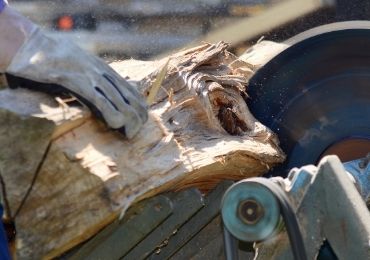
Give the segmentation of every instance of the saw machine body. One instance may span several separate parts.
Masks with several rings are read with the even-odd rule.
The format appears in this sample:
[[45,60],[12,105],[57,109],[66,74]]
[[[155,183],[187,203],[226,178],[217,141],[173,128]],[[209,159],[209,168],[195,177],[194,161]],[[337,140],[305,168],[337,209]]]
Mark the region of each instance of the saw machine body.
[[231,186],[224,195],[221,208],[223,222],[225,227],[224,234],[227,259],[237,259],[236,240],[254,241],[255,259],[370,259],[370,216],[369,212],[370,168],[370,22],[344,22],[319,27],[303,33],[289,40],[290,47],[280,53],[259,70],[250,81],[249,92],[251,97],[248,101],[251,110],[258,119],[278,134],[283,149],[288,155],[285,163],[271,172],[268,178],[256,178],[244,180]]
[[[368,209],[370,189],[370,168],[369,157],[342,164],[336,156],[327,156],[322,159],[317,167],[312,165],[292,169],[287,178],[275,177],[269,179],[259,178],[246,179],[233,185],[226,191],[222,203],[222,217],[227,231],[234,236],[227,240],[227,254],[229,259],[236,259],[237,251],[231,245],[233,237],[247,242],[258,241],[255,245],[256,254],[255,259],[316,259],[324,253],[324,243],[330,245],[330,259],[370,259],[370,214]],[[281,202],[274,192],[274,188],[285,194],[290,205],[293,217],[284,218]],[[287,224],[298,223],[296,230],[288,230]],[[302,245],[297,247],[301,239]]]

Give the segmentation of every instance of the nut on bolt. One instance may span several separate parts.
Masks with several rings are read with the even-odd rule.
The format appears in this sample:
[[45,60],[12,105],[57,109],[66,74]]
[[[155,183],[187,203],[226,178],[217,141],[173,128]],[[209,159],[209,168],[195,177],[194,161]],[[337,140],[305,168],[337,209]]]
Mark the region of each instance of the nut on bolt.
[[241,201],[239,204],[238,211],[239,218],[245,223],[249,225],[253,225],[257,223],[264,215],[264,211],[262,207],[257,201],[252,199],[248,199],[248,200]]
[[359,168],[361,169],[365,169],[368,165],[370,161],[370,153],[368,153],[366,157],[360,160],[359,164]]

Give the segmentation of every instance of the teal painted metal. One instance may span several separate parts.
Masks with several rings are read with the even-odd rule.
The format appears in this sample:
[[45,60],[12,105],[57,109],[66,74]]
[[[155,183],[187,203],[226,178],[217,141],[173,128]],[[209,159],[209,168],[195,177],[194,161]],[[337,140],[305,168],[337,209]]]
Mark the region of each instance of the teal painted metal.
[[154,230],[142,241],[137,245],[126,255],[121,259],[136,259],[134,260],[144,259],[154,251],[158,245],[175,234],[178,228],[179,228],[195,214],[199,210],[204,206],[203,198],[199,190],[195,189],[188,189],[178,193],[169,194],[166,196],[172,197],[171,200],[173,204],[173,213],[158,227]]
[[[298,219],[305,250],[309,259],[316,259],[324,240],[328,243],[338,259],[370,259],[370,247],[369,243],[370,229],[370,213],[364,201],[367,197],[366,189],[370,173],[367,161],[357,160],[347,163],[345,169],[337,156],[327,156],[322,159],[317,167],[312,165],[292,169],[286,179],[278,177],[267,180],[280,186],[281,191],[285,192]],[[288,236],[285,228],[277,228],[273,234],[267,239],[255,244],[256,254],[255,259],[294,259],[292,252],[292,242]],[[238,204],[246,199],[255,199],[265,208],[269,207],[263,203],[267,196],[260,189],[250,185],[246,186],[236,184],[228,190],[227,196],[230,200],[223,200],[224,205],[234,204],[233,208],[223,208],[227,213],[234,214],[233,222],[241,221],[237,219],[239,214],[236,208]],[[238,232],[242,231],[244,227],[234,227],[228,231],[240,239]],[[229,215],[225,214],[223,218],[225,225],[228,223]],[[243,196],[243,192],[247,194],[253,194],[258,196]],[[234,188],[239,187],[245,191],[241,192]],[[253,181],[253,177],[247,181]],[[254,232],[260,232],[259,228]]]
[[[221,212],[224,224],[233,235],[240,240],[245,241],[260,241],[270,236],[274,231],[278,225],[280,218],[280,214],[279,205],[275,197],[268,188],[262,185],[248,180],[239,182],[231,186],[226,192],[223,198],[221,206]],[[253,223],[248,223],[243,219],[241,207],[245,201],[253,201],[260,205],[262,212],[260,212],[260,217]]]
[[364,158],[345,163],[342,165],[345,167],[346,171],[350,173],[353,177],[354,178],[356,187],[367,205],[370,205],[370,153]]

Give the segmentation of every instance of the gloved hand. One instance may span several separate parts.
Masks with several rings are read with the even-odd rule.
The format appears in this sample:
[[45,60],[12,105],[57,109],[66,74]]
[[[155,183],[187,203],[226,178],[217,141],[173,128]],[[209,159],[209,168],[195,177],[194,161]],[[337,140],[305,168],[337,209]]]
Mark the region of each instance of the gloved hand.
[[[35,27],[12,59],[5,72],[13,78],[15,77],[47,84],[39,84],[41,87],[37,89],[38,83],[34,89],[52,93],[65,92],[69,92],[75,96],[88,106],[99,115],[100,114],[109,126],[114,129],[119,129],[124,131],[125,135],[129,138],[133,137],[147,120],[147,105],[135,88],[126,81],[103,61],[98,58],[88,54],[83,51],[78,47],[67,40],[57,39],[44,35],[37,26]],[[11,83],[15,80],[9,80]]]

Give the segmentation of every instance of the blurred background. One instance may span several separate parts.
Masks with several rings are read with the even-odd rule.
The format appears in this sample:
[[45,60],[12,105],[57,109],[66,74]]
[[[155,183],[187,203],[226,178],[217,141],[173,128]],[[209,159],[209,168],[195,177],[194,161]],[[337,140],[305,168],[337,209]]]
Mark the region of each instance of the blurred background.
[[[341,20],[354,19],[350,16],[355,13],[354,18],[366,19],[369,10],[364,7],[368,1],[354,0],[103,0],[10,0],[10,5],[42,27],[50,34],[60,37],[68,37],[83,48],[108,60],[115,60],[129,58],[144,59],[153,59],[170,53],[182,48],[192,46],[203,41],[216,42],[221,40],[231,43],[232,52],[239,54],[262,37],[267,40],[282,41],[300,32],[318,25]],[[345,9],[348,4],[355,7]]]

